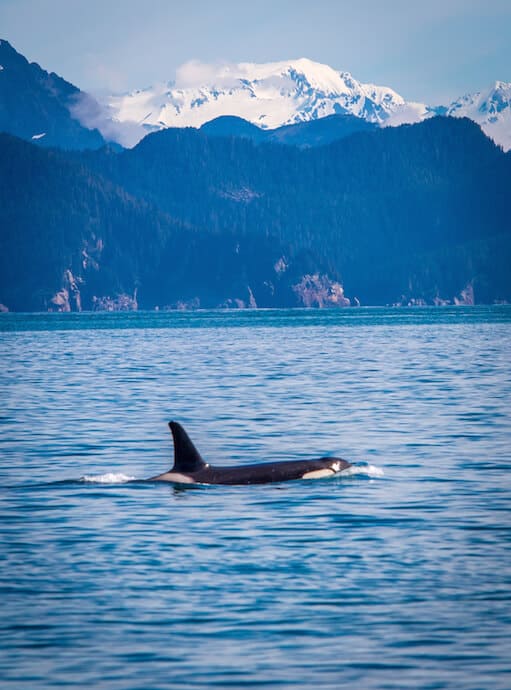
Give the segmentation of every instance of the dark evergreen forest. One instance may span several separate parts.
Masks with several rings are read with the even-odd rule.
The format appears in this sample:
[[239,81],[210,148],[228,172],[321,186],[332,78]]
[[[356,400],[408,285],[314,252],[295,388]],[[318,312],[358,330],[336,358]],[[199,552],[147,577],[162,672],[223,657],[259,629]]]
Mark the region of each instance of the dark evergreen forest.
[[96,151],[76,152],[44,149],[8,135],[0,135],[0,302],[11,310],[74,309],[185,306],[330,306],[346,304],[340,285],[352,304],[439,303],[456,299],[484,303],[511,299],[511,216],[510,211],[511,157],[490,141],[472,121],[438,117],[416,125],[358,132],[323,146],[304,148],[191,129],[170,129],[147,136],[132,150],[117,151],[106,147]]

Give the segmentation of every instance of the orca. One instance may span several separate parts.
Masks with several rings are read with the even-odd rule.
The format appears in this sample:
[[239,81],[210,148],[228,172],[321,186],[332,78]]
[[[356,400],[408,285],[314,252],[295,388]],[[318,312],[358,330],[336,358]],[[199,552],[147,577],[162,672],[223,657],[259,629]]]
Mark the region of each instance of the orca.
[[174,464],[171,470],[151,478],[147,481],[162,481],[176,483],[189,484],[243,485],[272,483],[300,479],[312,479],[332,476],[351,466],[346,460],[334,457],[324,457],[312,460],[284,461],[229,467],[215,467],[208,464],[204,461],[184,429],[179,423],[172,421],[168,423],[173,436],[174,452]]

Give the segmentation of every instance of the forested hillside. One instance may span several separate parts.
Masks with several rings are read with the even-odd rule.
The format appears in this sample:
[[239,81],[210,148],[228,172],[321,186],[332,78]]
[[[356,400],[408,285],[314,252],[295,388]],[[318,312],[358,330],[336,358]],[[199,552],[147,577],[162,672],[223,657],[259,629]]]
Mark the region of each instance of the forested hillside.
[[181,222],[94,172],[80,161],[58,151],[48,151],[7,135],[0,136],[0,305],[14,311],[104,309],[217,306],[235,307],[254,306],[253,289],[267,306],[294,305],[297,300],[292,285],[306,271],[318,265],[305,259],[283,277],[275,276],[274,264],[286,251],[275,238],[239,237],[232,231],[206,230]]
[[303,149],[236,137],[209,136],[205,131],[171,129],[148,136],[133,149],[119,152],[108,149],[78,153],[45,151],[5,135],[0,138],[0,189],[1,255],[0,301],[10,309],[60,308],[55,294],[67,289],[69,308],[163,307],[182,303],[188,306],[341,306],[347,303],[341,287],[354,304],[433,303],[456,299],[489,303],[511,299],[511,226],[508,203],[511,180],[511,160],[469,121],[438,117],[417,125],[359,133],[322,147]]

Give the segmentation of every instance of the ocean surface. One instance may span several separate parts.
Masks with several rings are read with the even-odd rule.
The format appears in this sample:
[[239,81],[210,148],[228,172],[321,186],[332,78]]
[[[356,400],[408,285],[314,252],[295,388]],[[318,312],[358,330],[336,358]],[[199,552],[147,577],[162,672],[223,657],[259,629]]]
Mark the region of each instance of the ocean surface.
[[[0,315],[0,559],[0,683],[2,690],[57,688],[156,690],[169,688],[386,689],[390,688],[509,690],[511,680],[511,307],[308,311]],[[354,468],[334,478],[245,487],[180,486],[139,481],[167,470],[173,462],[168,420],[181,421],[207,461],[221,465],[338,455],[354,463]]]

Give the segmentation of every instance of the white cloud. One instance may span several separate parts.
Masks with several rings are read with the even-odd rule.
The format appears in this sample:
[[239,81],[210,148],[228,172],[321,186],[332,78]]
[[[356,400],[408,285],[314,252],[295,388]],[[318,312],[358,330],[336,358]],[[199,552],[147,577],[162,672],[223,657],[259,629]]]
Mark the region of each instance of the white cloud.
[[98,129],[106,140],[118,143],[123,146],[129,148],[136,145],[149,131],[138,123],[129,121],[123,122],[114,119],[114,110],[108,106],[101,104],[90,95],[81,91],[74,99],[69,109],[72,116],[78,120],[82,125],[90,129]]
[[236,85],[240,77],[240,65],[226,61],[211,63],[205,63],[198,60],[192,60],[183,64],[176,69],[175,87],[179,89],[196,88],[206,85],[227,88],[232,87]]

